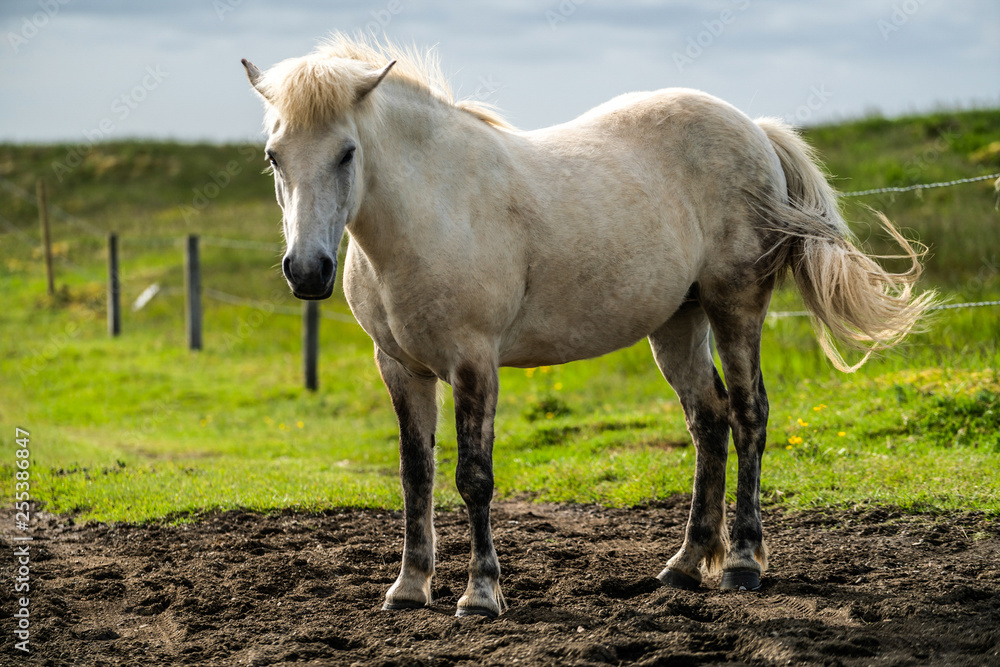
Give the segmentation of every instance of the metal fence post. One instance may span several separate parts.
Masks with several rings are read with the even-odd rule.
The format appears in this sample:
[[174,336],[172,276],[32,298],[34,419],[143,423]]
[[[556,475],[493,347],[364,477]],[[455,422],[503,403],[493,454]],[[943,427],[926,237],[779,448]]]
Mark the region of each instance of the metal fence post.
[[318,375],[317,371],[318,363],[319,333],[319,302],[314,300],[304,301],[303,310],[303,357],[305,386],[307,390],[314,391],[318,390]]
[[36,193],[39,218],[42,234],[44,258],[45,262],[47,283],[47,294],[53,297],[55,293],[52,252],[45,181],[38,178],[36,185]]
[[185,262],[186,304],[186,320],[188,345],[190,350],[202,350],[202,314],[200,268],[198,235],[188,235],[186,242]]
[[120,299],[121,295],[119,269],[118,240],[117,234],[110,233],[108,239],[108,307],[107,316],[108,332],[110,336],[115,337],[120,334],[121,326],[121,310]]

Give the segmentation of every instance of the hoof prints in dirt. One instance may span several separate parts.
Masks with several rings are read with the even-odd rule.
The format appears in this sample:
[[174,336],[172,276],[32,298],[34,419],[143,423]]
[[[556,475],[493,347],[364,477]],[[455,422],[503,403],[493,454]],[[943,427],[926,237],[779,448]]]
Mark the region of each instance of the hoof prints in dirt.
[[[379,609],[400,565],[402,520],[398,513],[350,510],[319,515],[222,513],[182,526],[81,526],[50,516],[34,532],[31,592],[32,661],[48,665],[124,664],[271,665],[291,664],[458,665],[615,665],[808,664],[839,665],[1000,664],[1000,527],[995,519],[973,514],[948,518],[905,515],[883,510],[868,512],[811,512],[785,516],[777,509],[768,514],[773,567],[757,593],[719,592],[717,574],[695,592],[661,587],[654,577],[679,544],[687,507],[680,501],[657,507],[623,510],[502,503],[495,506],[494,524],[509,611],[497,620],[452,617],[465,582],[468,558],[467,523],[463,512],[438,514],[438,566],[431,608],[387,613]],[[12,609],[13,587],[5,586],[0,594],[5,609]],[[13,558],[0,563],[3,578],[12,581]],[[13,636],[10,614],[2,619],[4,637]],[[17,657],[7,641],[2,665]],[[10,552],[10,535],[1,546]]]

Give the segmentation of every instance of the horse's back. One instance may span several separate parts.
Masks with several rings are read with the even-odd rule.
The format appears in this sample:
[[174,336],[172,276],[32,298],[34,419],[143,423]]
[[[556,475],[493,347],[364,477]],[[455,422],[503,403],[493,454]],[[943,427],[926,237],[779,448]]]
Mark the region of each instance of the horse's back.
[[527,351],[541,352],[550,361],[567,361],[601,354],[634,343],[663,324],[678,308],[692,283],[760,255],[745,194],[749,189],[774,187],[775,169],[780,170],[764,134],[756,124],[732,106],[704,93],[683,88],[622,95],[565,124],[523,134],[535,152],[524,157],[521,166],[535,205],[524,207],[537,215],[524,226],[529,232],[531,266],[510,358],[512,365],[530,365],[540,360]]

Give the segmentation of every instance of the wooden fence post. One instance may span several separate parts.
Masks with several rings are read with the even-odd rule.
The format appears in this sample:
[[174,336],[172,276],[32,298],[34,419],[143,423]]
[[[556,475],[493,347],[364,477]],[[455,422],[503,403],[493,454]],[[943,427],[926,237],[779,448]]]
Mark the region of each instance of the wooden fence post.
[[121,326],[120,299],[119,258],[118,251],[118,239],[116,233],[110,233],[108,239],[108,307],[107,318],[109,335],[115,337],[119,335]]
[[185,263],[186,324],[189,350],[202,350],[202,314],[200,268],[198,235],[188,235],[186,242]]
[[314,300],[304,301],[303,310],[303,355],[305,388],[310,391],[316,391],[318,387],[318,376],[317,372],[319,340],[319,302]]
[[40,223],[41,227],[47,280],[47,294],[53,297],[55,293],[50,232],[45,183],[43,179],[38,179],[36,185],[36,192]]

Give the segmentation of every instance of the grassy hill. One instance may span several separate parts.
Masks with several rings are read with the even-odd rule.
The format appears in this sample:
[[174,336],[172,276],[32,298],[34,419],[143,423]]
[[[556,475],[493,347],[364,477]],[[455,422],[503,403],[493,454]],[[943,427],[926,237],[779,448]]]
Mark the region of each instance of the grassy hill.
[[[3,289],[0,424],[11,435],[18,426],[32,433],[32,497],[57,511],[76,511],[97,519],[146,519],[217,507],[399,506],[394,416],[371,359],[371,342],[350,317],[340,291],[324,305],[322,340],[320,392],[301,390],[299,316],[279,271],[280,217],[260,145],[201,145],[134,141],[86,146],[0,146],[0,285]],[[763,489],[768,500],[795,506],[853,503],[891,503],[909,507],[1000,511],[1000,481],[982,472],[1000,464],[1000,331],[996,307],[939,312],[924,333],[850,377],[832,371],[802,318],[768,320],[763,353],[772,407]],[[497,481],[500,495],[530,494],[541,499],[631,504],[690,490],[693,462],[681,410],[643,343],[600,359],[534,371],[504,369],[497,432]],[[886,120],[877,118],[808,130],[840,190],[848,191],[962,178],[1000,171],[1000,109]],[[957,302],[1000,298],[1000,216],[993,184],[989,181],[916,193],[844,199],[845,210],[861,239],[870,237],[873,205],[931,247],[925,283]],[[201,234],[205,288],[266,303],[266,311],[206,298],[204,351],[195,354],[184,349],[181,237]],[[122,337],[110,340],[103,325],[106,233],[121,234],[124,315]],[[46,297],[33,188],[40,177],[49,185],[58,294]],[[455,445],[450,398],[445,398],[439,441],[439,502],[458,503],[453,484]],[[153,282],[164,288],[146,307],[134,313],[126,307]],[[0,491],[12,493],[13,457],[0,461]],[[798,296],[783,289],[771,310],[798,310]],[[251,240],[261,247],[213,245],[212,238]],[[884,248],[878,236],[868,239],[875,250]]]

